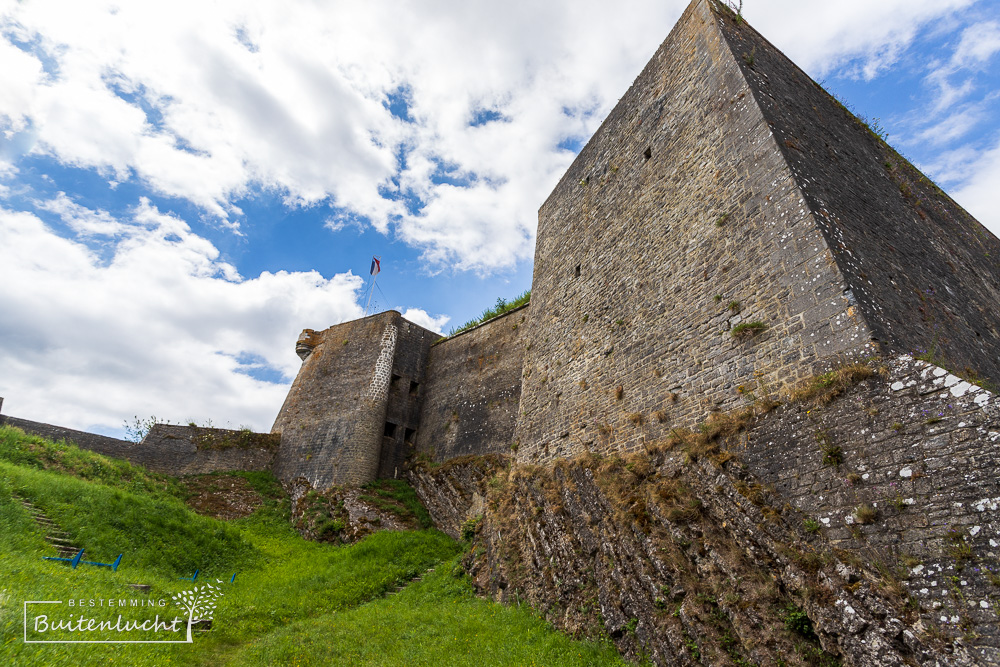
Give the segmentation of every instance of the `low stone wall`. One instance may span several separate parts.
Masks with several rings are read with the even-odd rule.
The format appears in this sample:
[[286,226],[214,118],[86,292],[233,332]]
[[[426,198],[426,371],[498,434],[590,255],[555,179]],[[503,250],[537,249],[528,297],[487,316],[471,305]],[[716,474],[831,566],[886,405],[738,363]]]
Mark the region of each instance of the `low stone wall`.
[[[918,631],[917,611],[906,606],[905,598],[890,590],[876,570],[855,559],[837,557],[824,537],[802,530],[802,514],[783,505],[783,498],[762,489],[738,462],[720,464],[708,456],[693,461],[686,451],[676,450],[605,458],[595,455],[544,467],[525,465],[495,466],[470,458],[412,472],[414,485],[433,516],[445,520],[441,528],[453,533],[459,522],[476,530],[474,547],[464,564],[481,592],[506,603],[528,602],[555,626],[576,636],[608,636],[625,656],[661,665],[728,664],[793,665],[826,664],[877,666],[978,664],[958,639],[949,643],[933,633]],[[482,493],[481,514],[472,503]]]
[[269,470],[276,455],[279,438],[278,434],[264,434],[233,430],[161,424],[155,424],[140,444],[132,442],[0,414],[0,424],[17,427],[28,433],[55,440],[65,440],[83,449],[114,458],[124,459],[135,465],[141,465],[154,472],[176,476],[240,470],[251,471]]
[[136,445],[132,442],[49,424],[4,415],[0,415],[0,424],[19,428],[30,434],[36,435],[56,441],[63,440],[74,443],[81,448],[107,456],[131,461]]
[[[482,590],[502,600],[528,600],[561,629],[593,635],[607,633],[628,656],[652,655],[657,664],[689,664],[696,646],[703,663],[728,664],[735,654],[759,664],[799,664],[786,653],[788,636],[773,632],[774,609],[804,608],[825,650],[851,665],[940,664],[1000,665],[1000,479],[1000,397],[928,363],[902,356],[872,362],[857,374],[871,376],[828,393],[839,380],[832,375],[813,379],[819,394],[801,394],[765,414],[736,421],[743,426],[712,440],[713,428],[649,445],[649,451],[624,456],[591,454],[545,466],[480,464],[470,457],[410,471],[410,480],[442,529],[454,535],[481,513],[478,554],[468,565]],[[776,587],[768,601],[759,598],[770,580]],[[765,647],[753,634],[770,627]]]
[[280,435],[255,433],[248,431],[174,425],[156,424],[150,430],[141,443],[135,447],[130,460],[141,464],[153,471],[176,475],[202,474],[212,472],[269,470],[277,453]]

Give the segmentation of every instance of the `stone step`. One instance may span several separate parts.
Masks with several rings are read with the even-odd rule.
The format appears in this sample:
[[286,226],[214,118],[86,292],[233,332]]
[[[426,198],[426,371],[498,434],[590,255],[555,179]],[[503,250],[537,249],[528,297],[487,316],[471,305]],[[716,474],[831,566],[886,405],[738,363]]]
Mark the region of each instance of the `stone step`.
[[45,532],[44,539],[56,550],[60,557],[67,558],[72,558],[80,551],[80,547],[74,543],[72,536],[65,531],[55,522],[47,516],[44,512],[29,501],[22,498],[18,498],[22,505],[29,513],[35,522]]

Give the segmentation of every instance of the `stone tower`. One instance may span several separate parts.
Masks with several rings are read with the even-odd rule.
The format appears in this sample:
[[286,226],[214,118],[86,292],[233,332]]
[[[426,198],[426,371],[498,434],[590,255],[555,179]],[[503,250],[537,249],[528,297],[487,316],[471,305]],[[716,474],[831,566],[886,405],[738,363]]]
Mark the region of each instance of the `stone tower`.
[[303,476],[315,487],[326,488],[338,484],[359,484],[381,477],[394,477],[405,461],[407,444],[413,442],[419,416],[420,384],[430,344],[440,336],[403,319],[395,310],[331,327],[321,332],[304,330],[295,349],[304,362],[271,430],[282,435],[274,472],[285,482]]
[[950,366],[1000,381],[1000,333],[993,306],[1000,301],[1000,242],[733,12],[715,0],[695,0],[540,209],[520,416],[516,431],[519,460],[542,461],[586,450],[622,451],[663,436],[672,425],[693,425],[713,409],[724,409],[845,360],[881,351],[928,352]]

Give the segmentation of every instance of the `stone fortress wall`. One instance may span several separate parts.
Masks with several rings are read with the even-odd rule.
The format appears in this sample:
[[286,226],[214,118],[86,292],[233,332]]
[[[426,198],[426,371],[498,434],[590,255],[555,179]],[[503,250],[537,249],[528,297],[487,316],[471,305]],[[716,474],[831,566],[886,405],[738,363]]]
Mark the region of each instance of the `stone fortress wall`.
[[935,185],[751,27],[723,14],[718,23],[807,205],[857,305],[874,338],[886,349],[931,354],[958,370],[971,369],[995,384],[1000,384],[1000,323],[991,305],[1000,302],[1000,241]]
[[465,455],[509,452],[513,444],[521,393],[523,361],[527,339],[523,336],[530,313],[530,306],[524,306],[436,344],[431,348],[426,375],[426,390],[420,415],[421,427],[415,444],[418,453],[438,461]]

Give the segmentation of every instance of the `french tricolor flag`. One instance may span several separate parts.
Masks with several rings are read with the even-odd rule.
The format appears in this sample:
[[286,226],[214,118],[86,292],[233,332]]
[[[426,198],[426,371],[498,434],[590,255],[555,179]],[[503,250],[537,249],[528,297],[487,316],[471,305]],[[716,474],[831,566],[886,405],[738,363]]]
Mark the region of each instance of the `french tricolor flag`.
[[377,276],[380,272],[380,261],[378,257],[373,257],[370,272],[371,276]]

